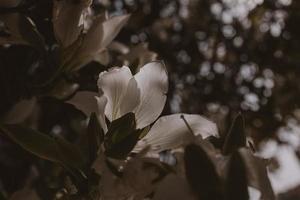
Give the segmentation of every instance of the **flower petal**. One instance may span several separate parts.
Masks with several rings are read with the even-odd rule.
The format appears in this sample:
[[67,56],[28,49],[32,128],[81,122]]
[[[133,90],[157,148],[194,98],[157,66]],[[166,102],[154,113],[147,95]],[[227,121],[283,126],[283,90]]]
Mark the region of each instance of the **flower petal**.
[[125,25],[129,18],[129,15],[123,15],[114,17],[107,19],[107,13],[100,15],[95,18],[90,28],[87,32],[83,40],[82,45],[78,54],[80,58],[81,57],[87,57],[92,54],[96,54],[100,52],[110,44],[111,42],[116,36],[124,25]]
[[[123,26],[125,25],[129,18],[129,15],[124,15],[113,17],[108,19],[107,13],[101,14],[103,15],[98,15],[93,21],[91,26],[88,30],[86,34],[83,38],[80,48],[76,52],[69,64],[73,71],[79,70],[81,68],[85,65],[94,60],[99,62],[99,59],[101,59],[101,64],[104,60],[104,64],[109,61],[109,57],[107,53],[105,55],[105,49],[112,41],[120,31]],[[98,57],[101,56],[101,58]]]
[[193,131],[195,135],[200,135],[205,138],[211,135],[217,136],[218,134],[216,124],[205,118],[199,115],[194,114],[174,114],[172,115],[164,116],[158,119],[152,127],[147,135],[140,141],[138,143],[133,152],[138,152],[146,146],[150,146],[152,152],[158,152],[169,149],[176,148],[188,142],[193,138],[187,126],[181,117],[183,115],[185,119]]
[[106,133],[108,129],[105,121],[105,109],[107,102],[107,98],[103,95],[99,97],[97,96],[95,97],[97,102],[98,108],[97,113],[96,111],[98,119],[101,126],[104,132],[105,133]]
[[66,47],[70,45],[77,40],[83,29],[83,25],[79,23],[82,16],[85,9],[87,9],[91,2],[90,0],[85,0],[78,3],[74,3],[70,1],[64,1],[66,0],[60,1],[56,0],[54,1],[53,12],[53,27],[55,35],[55,36],[60,43],[63,47]]
[[166,94],[168,90],[168,79],[167,72],[165,66],[162,62],[150,62],[142,67],[138,73],[134,76],[136,80],[141,91],[141,100],[140,104],[135,111],[137,122],[137,128],[142,128],[154,122],[158,117],[161,113],[164,107],[166,100]]
[[126,92],[122,98],[120,105],[120,116],[122,116],[127,113],[132,112],[133,112],[135,108],[139,105],[140,101],[140,90],[134,77],[132,77],[129,82],[127,88]]
[[126,93],[128,85],[132,76],[131,72],[129,68],[124,66],[125,67],[119,68],[114,68],[108,71],[105,71],[99,74],[98,85],[99,90],[103,91],[105,97],[106,95],[107,101],[108,99],[107,105],[105,109],[105,114],[110,121],[116,119],[121,116],[120,113],[120,105],[122,101],[123,97]]
[[105,14],[98,15],[94,20],[90,28],[87,32],[84,38],[83,37],[82,45],[78,53],[78,56],[82,58],[83,57],[87,57],[92,54],[93,55],[98,53],[102,48],[103,28],[103,24],[107,18],[106,12]]

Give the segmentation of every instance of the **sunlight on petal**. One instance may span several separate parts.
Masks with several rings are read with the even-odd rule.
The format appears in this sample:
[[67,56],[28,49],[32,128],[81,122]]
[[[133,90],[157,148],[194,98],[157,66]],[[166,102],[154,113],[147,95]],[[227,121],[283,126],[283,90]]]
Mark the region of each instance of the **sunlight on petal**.
[[120,104],[120,113],[119,111],[120,116],[122,116],[127,113],[131,112],[139,105],[140,101],[140,91],[139,89],[136,81],[135,78],[131,78],[128,84],[128,86],[125,94],[124,95]]
[[[164,116],[158,119],[152,127],[147,135],[140,141],[138,143],[134,150],[136,152],[142,150],[146,146],[151,146],[151,150],[157,152],[162,151],[167,149],[176,148],[188,142],[193,138],[186,125],[181,117],[182,114],[174,114],[172,115]],[[186,120],[193,131],[195,135],[200,135],[204,138],[212,135],[217,137],[218,132],[216,124],[205,118],[199,115],[193,114],[184,114]]]
[[135,112],[136,116],[137,124],[137,128],[142,128],[154,122],[158,118],[162,111],[164,107],[166,100],[166,94],[168,90],[168,79],[167,72],[165,66],[162,62],[150,62],[142,67],[138,73],[134,76],[136,80],[141,91],[141,101]]
[[121,67],[123,68],[113,68],[108,71],[105,71],[99,74],[98,85],[99,90],[103,91],[104,95],[107,99],[107,104],[105,108],[105,114],[110,121],[111,121],[120,117],[121,117],[120,112],[120,105],[123,99],[123,96],[125,96],[127,89],[127,87],[132,77],[132,76],[131,72],[129,68],[125,66]]

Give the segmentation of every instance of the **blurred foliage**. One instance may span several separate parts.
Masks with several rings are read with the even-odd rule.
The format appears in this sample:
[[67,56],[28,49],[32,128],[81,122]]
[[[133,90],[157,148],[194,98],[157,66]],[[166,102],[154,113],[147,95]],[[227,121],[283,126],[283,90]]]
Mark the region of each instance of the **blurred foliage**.
[[[90,48],[82,58],[73,50],[80,49],[88,30],[77,30],[77,34],[65,37],[71,40],[63,44],[64,38],[53,29],[53,10],[55,2],[66,2],[81,7],[90,1],[17,0],[5,1],[0,3],[0,89],[1,93],[0,114],[1,121],[7,123],[22,123],[28,127],[46,133],[44,139],[56,144],[55,136],[61,137],[70,143],[83,147],[82,152],[89,151],[86,143],[94,143],[93,149],[98,149],[99,141],[107,143],[107,138],[95,139],[92,132],[93,128],[89,127],[90,138],[85,142],[86,125],[85,116],[72,106],[63,102],[74,96],[77,91],[85,90],[96,92],[98,74],[109,67],[127,65],[136,70],[145,63],[157,59],[163,59],[168,69],[170,85],[167,104],[163,113],[183,112],[204,114],[217,123],[220,130],[221,139],[210,138],[213,144],[225,154],[234,153],[229,162],[247,169],[247,164],[243,163],[236,148],[246,145],[245,138],[235,138],[236,134],[232,130],[231,123],[239,112],[243,113],[245,124],[233,128],[252,136],[256,144],[265,139],[274,138],[281,142],[275,133],[291,119],[300,120],[298,104],[299,86],[298,82],[299,68],[299,14],[300,2],[289,0],[164,0],[160,1],[142,0],[94,0],[87,15],[103,14],[106,10],[110,15],[132,14],[129,20],[122,30],[114,31],[113,38],[120,31],[113,43]],[[72,185],[68,180],[69,174],[61,168],[47,161],[39,159],[24,151],[10,140],[11,135],[0,135],[0,164],[1,190],[9,196],[21,188],[35,197],[36,193],[22,187],[27,184],[31,184],[42,199],[53,199],[55,194],[61,196],[73,194]],[[212,172],[206,175],[215,176],[206,154],[192,144],[186,154],[200,154],[200,162],[205,162]],[[233,174],[230,183],[236,184],[247,177],[237,177],[234,171],[234,166],[230,165],[228,174]],[[92,185],[96,185],[98,181],[94,171],[89,169],[86,175],[95,179],[87,181]],[[187,173],[187,179],[192,189],[204,183],[194,182]],[[117,174],[119,162],[105,161],[114,170]],[[225,198],[234,199],[246,198],[247,194],[238,198],[224,192]],[[154,164],[156,170],[165,172],[165,166]],[[257,171],[261,172],[262,162],[258,161]],[[96,155],[90,155],[89,165]],[[61,26],[73,26],[69,23],[62,23]],[[91,22],[87,19],[86,24],[91,28]],[[153,196],[158,199],[161,192]],[[226,138],[226,132],[233,136]],[[138,138],[131,138],[135,144]],[[229,186],[225,191],[233,191]],[[241,191],[247,191],[239,185]],[[263,177],[253,175],[257,179]],[[1,126],[2,131],[7,128]],[[130,153],[131,148],[125,150]]]

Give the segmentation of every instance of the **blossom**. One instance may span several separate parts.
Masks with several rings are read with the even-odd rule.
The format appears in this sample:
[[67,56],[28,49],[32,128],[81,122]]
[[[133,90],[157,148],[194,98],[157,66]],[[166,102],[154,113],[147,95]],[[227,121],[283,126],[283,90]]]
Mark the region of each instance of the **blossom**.
[[[92,112],[96,111],[101,125],[104,131],[107,132],[106,117],[109,121],[113,121],[132,111],[135,115],[137,129],[141,129],[146,127],[152,125],[147,135],[141,140],[140,140],[133,151],[139,151],[146,146],[150,146],[152,151],[156,152],[181,146],[192,139],[187,126],[181,117],[183,115],[195,135],[200,135],[204,138],[211,135],[218,136],[216,124],[200,115],[194,114],[184,114],[180,113],[163,116],[158,118],[161,114],[165,105],[168,91],[168,77],[165,65],[159,61],[148,63],[141,67],[139,71],[134,76],[130,71],[129,67],[125,66],[121,67],[115,67],[103,72],[99,74],[98,82],[99,94],[88,92],[81,92],[76,94],[69,102],[85,112],[88,116]],[[85,104],[81,101],[85,98]],[[95,96],[96,102],[94,101]]]
[[53,28],[55,36],[62,50],[61,61],[61,65],[67,66],[69,70],[74,71],[78,70],[85,65],[92,61],[96,61],[104,65],[107,64],[109,57],[108,53],[106,49],[107,47],[117,35],[129,19],[130,15],[122,15],[111,17],[106,13],[99,14],[94,16],[90,6],[92,2],[91,0],[80,0],[75,3],[72,1],[63,1],[55,0],[53,8]]

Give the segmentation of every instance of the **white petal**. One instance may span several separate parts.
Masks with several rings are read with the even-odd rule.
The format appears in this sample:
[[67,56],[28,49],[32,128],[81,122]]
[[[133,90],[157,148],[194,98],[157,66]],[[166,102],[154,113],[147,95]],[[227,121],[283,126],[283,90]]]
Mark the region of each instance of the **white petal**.
[[138,73],[134,76],[136,80],[141,91],[141,101],[135,112],[137,121],[137,128],[142,128],[154,122],[158,117],[161,113],[164,107],[166,100],[166,94],[168,90],[168,79],[167,72],[165,66],[162,62],[150,62],[142,67]]
[[122,116],[127,113],[129,112],[133,112],[135,108],[139,105],[140,101],[140,90],[134,77],[132,77],[129,82],[127,88],[126,92],[122,98],[120,105],[120,113],[119,111],[120,116]]
[[124,66],[125,67],[119,68],[112,68],[111,70],[100,73],[98,81],[98,86],[99,90],[103,91],[104,95],[107,99],[108,100],[107,105],[105,109],[105,114],[110,121],[116,119],[121,116],[120,113],[120,105],[124,96],[125,96],[129,82],[132,77],[132,76],[131,72],[129,68]]
[[107,102],[107,98],[103,95],[99,97],[95,96],[97,97],[95,97],[97,102],[98,108],[97,113],[96,111],[98,119],[101,126],[104,132],[105,133],[106,133],[108,129],[107,130],[107,126],[105,120],[105,109]]
[[66,102],[73,105],[78,109],[84,113],[85,115],[89,117],[92,112],[96,112],[98,110],[98,106],[95,97],[99,94],[95,92],[85,91],[79,91],[68,101]]
[[216,124],[205,118],[199,115],[193,114],[174,114],[172,115],[164,116],[158,119],[152,127],[147,135],[140,141],[138,143],[134,150],[135,152],[139,151],[147,146],[151,146],[151,151],[156,152],[162,151],[168,149],[176,148],[190,141],[193,137],[188,128],[181,117],[183,115],[195,135],[200,135],[205,138],[211,135],[217,136],[218,134]]

